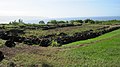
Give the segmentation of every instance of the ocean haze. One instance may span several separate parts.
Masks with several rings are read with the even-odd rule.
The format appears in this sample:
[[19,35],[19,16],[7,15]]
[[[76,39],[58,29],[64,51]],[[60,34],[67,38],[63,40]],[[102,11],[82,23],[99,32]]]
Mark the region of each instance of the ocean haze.
[[110,20],[116,20],[114,19],[119,20],[120,20],[120,16],[101,16],[97,17],[75,17],[63,18],[53,18],[51,19],[62,20],[67,20],[65,21],[69,20],[67,21],[72,20],[82,20],[89,19],[102,21],[103,19],[103,21]]
[[110,16],[96,17],[76,17],[62,18],[50,18],[46,17],[34,16],[0,16],[0,23],[9,23],[11,21],[17,20],[16,21],[19,19],[21,19],[26,23],[37,23],[42,20],[46,22],[44,23],[46,23],[51,20],[61,20],[65,21],[74,20],[83,20],[87,19],[98,20],[116,20],[114,19],[119,20],[120,20],[120,16]]
[[18,19],[22,19],[25,23],[37,23],[41,20],[48,19],[47,17],[33,16],[0,16],[0,23],[8,23],[15,20],[18,21]]

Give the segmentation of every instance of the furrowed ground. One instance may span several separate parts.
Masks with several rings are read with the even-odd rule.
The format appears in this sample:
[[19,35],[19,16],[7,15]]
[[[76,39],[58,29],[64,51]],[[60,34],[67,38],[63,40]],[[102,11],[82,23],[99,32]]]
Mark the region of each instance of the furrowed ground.
[[93,24],[95,25],[89,24],[85,24],[81,26],[80,26],[66,27],[53,29],[47,30],[40,30],[42,29],[35,30],[25,30],[25,34],[24,34],[20,36],[28,37],[33,36],[34,33],[34,36],[38,37],[41,36],[49,35],[54,34],[59,34],[63,32],[69,35],[73,35],[75,32],[80,32],[92,29],[94,29],[92,30],[97,29],[105,26],[109,26],[110,25],[105,25]]
[[40,47],[36,46],[18,45],[14,48],[1,47],[0,50],[4,53],[6,58],[0,63],[0,66],[5,67],[11,64],[12,63],[16,65],[18,67],[22,66],[26,67],[30,67],[36,66],[40,67],[44,66],[62,67],[73,67],[77,66],[83,67],[87,66],[88,67],[120,67],[120,29],[114,31],[103,35],[96,38],[91,39],[82,41],[80,41],[68,44],[66,46],[60,47]]

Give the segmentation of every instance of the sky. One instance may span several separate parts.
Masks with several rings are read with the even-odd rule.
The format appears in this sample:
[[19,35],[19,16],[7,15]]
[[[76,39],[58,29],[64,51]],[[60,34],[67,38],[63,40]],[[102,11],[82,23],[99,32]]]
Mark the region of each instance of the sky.
[[120,16],[120,0],[0,0],[0,16],[39,16],[44,17],[55,18],[72,17],[86,17],[103,16]]

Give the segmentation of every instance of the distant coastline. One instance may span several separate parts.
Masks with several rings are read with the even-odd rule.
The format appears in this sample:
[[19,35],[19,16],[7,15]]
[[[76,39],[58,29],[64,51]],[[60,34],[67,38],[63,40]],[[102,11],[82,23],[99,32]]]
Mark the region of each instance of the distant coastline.
[[63,21],[76,20],[80,19],[83,20],[87,19],[98,20],[105,20],[103,21],[108,20],[116,20],[114,19],[119,20],[120,20],[120,16],[108,16],[94,17],[76,17],[62,18],[50,18],[44,17],[30,16],[0,16],[0,23],[10,23],[8,22],[12,21],[20,19],[23,19],[25,23],[37,23],[42,20],[46,22],[48,22],[50,20],[65,20]]

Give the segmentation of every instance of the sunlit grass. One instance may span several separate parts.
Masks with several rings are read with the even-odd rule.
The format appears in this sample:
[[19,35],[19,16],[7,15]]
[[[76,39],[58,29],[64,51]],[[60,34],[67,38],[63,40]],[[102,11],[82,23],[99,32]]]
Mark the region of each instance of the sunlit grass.
[[84,44],[97,41],[100,40],[110,38],[112,37],[120,34],[120,30],[115,30],[115,31],[108,33],[98,37],[86,40],[79,41],[68,44],[63,45],[63,47],[72,46],[83,44]]
[[[69,50],[64,51],[66,52],[62,52],[58,55],[60,56],[62,56],[60,57],[65,59],[61,59],[67,62],[63,65],[71,67],[74,66],[80,66],[85,67],[83,66],[92,67],[110,67],[114,66],[115,67],[119,67],[120,65],[120,30],[115,30],[117,31],[112,32],[100,37],[96,38],[97,39],[102,39],[102,37],[108,38],[106,39],[101,41],[93,44],[88,45],[90,46],[85,46],[71,49]],[[62,63],[61,64],[63,63],[60,59],[58,62],[59,64]],[[90,42],[88,41],[86,40],[86,42]],[[80,43],[82,42],[78,43],[78,44],[82,44]],[[60,60],[61,62],[59,62]]]
[[43,36],[53,34],[58,34],[63,32],[69,35],[73,35],[75,32],[79,32],[88,30],[93,29],[93,30],[96,29],[103,27],[105,25],[99,25],[95,24],[97,25],[86,24],[82,26],[79,26],[69,27],[59,28],[47,30],[40,30],[42,29],[34,30],[28,30],[24,31],[27,32],[21,36],[25,36],[28,37],[34,34],[34,36]]
[[4,45],[5,41],[1,39],[0,40],[0,46]]
[[[74,46],[82,44],[88,44],[89,42],[89,45],[85,46],[69,48],[60,47],[62,48],[59,51],[56,47],[56,49],[51,49],[46,51],[42,51],[28,52],[18,53],[13,57],[12,58],[10,61],[11,61],[18,65],[23,65],[25,67],[33,65],[43,66],[44,65],[56,67],[120,67],[120,30],[116,30],[112,32],[111,32],[95,38],[87,40],[81,41],[76,42],[68,44],[68,45],[64,47],[67,47]],[[3,64],[8,63],[8,61],[6,60],[4,60],[0,63]],[[97,41],[99,42],[92,43],[90,43],[95,41]],[[49,47],[47,48],[51,48],[53,47]],[[102,40],[100,41],[98,40]]]

